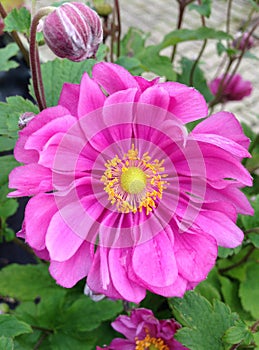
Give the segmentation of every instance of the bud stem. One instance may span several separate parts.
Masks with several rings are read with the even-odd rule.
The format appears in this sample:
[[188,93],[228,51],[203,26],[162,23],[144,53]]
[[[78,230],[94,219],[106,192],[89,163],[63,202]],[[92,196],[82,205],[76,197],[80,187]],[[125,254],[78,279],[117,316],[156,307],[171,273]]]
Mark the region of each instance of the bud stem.
[[55,10],[55,7],[44,7],[37,12],[33,18],[31,26],[30,39],[30,60],[32,79],[35,96],[40,110],[47,108],[42,78],[40,62],[39,56],[38,47],[36,40],[37,27],[40,19]]

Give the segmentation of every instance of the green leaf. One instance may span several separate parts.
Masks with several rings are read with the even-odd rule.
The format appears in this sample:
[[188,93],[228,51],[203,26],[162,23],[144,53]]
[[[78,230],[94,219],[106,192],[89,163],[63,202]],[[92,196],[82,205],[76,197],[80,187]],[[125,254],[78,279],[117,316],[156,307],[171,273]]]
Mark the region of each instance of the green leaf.
[[228,34],[227,33],[222,31],[218,31],[212,28],[206,27],[202,27],[194,30],[188,29],[183,29],[175,30],[166,35],[164,39],[160,45],[160,50],[166,48],[166,47],[175,45],[181,42],[199,40],[212,39],[221,40],[225,40],[233,38]]
[[259,278],[258,280],[259,272],[259,264],[255,262],[256,263],[252,263],[247,266],[246,275],[246,279],[241,283],[239,291],[239,295],[241,299],[241,302],[245,310],[249,311],[255,319],[259,319],[259,302],[258,304],[259,296]]
[[17,320],[16,316],[5,314],[0,314],[0,336],[9,337],[14,337],[20,335],[20,334],[31,333],[32,331],[31,327],[27,323]]
[[159,54],[159,47],[157,46],[149,46],[137,54],[136,53],[136,58],[140,60],[145,71],[150,71],[158,75],[159,76],[164,76],[168,79],[166,80],[175,81],[176,79],[176,74],[173,69],[171,61],[168,56],[163,56]]
[[0,177],[0,185],[3,185],[8,182],[8,176],[11,170],[20,164],[14,159],[15,158],[11,155],[7,155],[5,156],[1,156],[0,159],[0,170],[1,168]]
[[224,344],[222,340],[223,335],[230,327],[234,326],[235,322],[238,318],[237,314],[232,314],[228,306],[218,300],[214,300],[213,304],[211,304],[203,297],[193,292],[187,292],[183,298],[174,298],[169,301],[174,314],[180,323],[184,326],[176,333],[175,338],[187,347],[191,348],[193,350],[219,350],[224,349]]
[[256,227],[259,227],[259,195],[257,195],[252,201],[251,199],[251,204],[254,209],[254,215],[252,216],[241,216],[242,222],[246,230],[250,230]]
[[[62,87],[64,83],[80,83],[80,81],[84,72],[90,74],[93,66],[97,61],[92,59],[90,59],[80,62],[73,62],[66,59],[63,60],[59,59],[55,59],[55,60],[47,62],[41,65],[42,70],[43,82],[45,93],[47,105],[48,107],[57,105]],[[33,96],[33,88],[31,83],[30,85],[30,91]]]
[[[199,66],[197,66],[194,73],[192,86],[193,86],[198,90],[199,90],[206,100],[208,102],[212,100],[213,96],[209,90],[205,76],[203,72]],[[188,85],[190,85],[190,76],[194,61],[189,59],[190,58],[183,57],[181,60],[181,68],[182,72],[180,76],[179,74],[178,81],[181,83]]]
[[15,143],[18,136],[18,122],[19,118],[23,113],[27,112],[31,112],[36,114],[40,112],[37,107],[30,101],[18,96],[7,97],[6,102],[0,102],[0,116],[1,114],[0,123],[0,151],[4,151],[13,149]]
[[29,36],[31,21],[31,15],[29,10],[24,7],[22,7],[18,9],[16,8],[11,11],[4,20],[5,26],[4,30],[8,32],[16,31],[22,33],[27,34],[25,35]]
[[122,303],[119,301],[111,301],[106,299],[98,302],[94,302],[89,297],[83,296],[74,302],[66,311],[63,317],[64,324],[62,327],[62,329],[70,333],[79,332],[90,331],[100,326],[101,322],[115,317],[118,313],[122,311]]
[[32,265],[22,265],[12,264],[0,270],[0,295],[12,297],[18,300],[23,301],[31,301],[38,297],[43,297],[50,294],[54,293],[58,290],[63,289],[56,285],[54,280],[50,276],[48,270],[48,266],[44,264]]
[[229,328],[226,332],[223,338],[223,339],[226,343],[233,344],[238,344],[242,342],[243,342],[248,345],[249,344],[253,341],[253,336],[251,331],[248,327],[243,321],[239,320],[238,320],[234,326]]
[[120,56],[117,60],[116,63],[122,66],[128,70],[131,74],[135,75],[139,75],[145,71],[142,66],[141,61],[135,57]]
[[6,338],[8,337],[1,336],[0,339],[0,349],[7,350],[13,350],[14,348],[14,344],[12,339],[10,338]]
[[237,312],[243,320],[251,320],[252,318],[250,313],[244,310],[241,304],[241,301],[238,294],[240,285],[238,281],[233,279],[231,280],[228,278],[223,276],[219,276],[219,278],[221,285],[221,291],[225,302],[226,302],[233,312]]
[[1,72],[7,71],[13,68],[15,68],[19,66],[18,63],[13,60],[10,60],[10,58],[15,57],[19,50],[19,47],[15,44],[17,43],[10,43],[5,47],[0,49],[0,68]]
[[146,39],[148,38],[149,34],[145,33],[142,31],[136,28],[129,28],[128,32],[125,35],[121,41],[120,48],[121,53],[120,51],[121,56],[126,56],[130,58],[134,57],[134,56],[145,48]]
[[259,248],[259,228],[257,228],[257,233],[252,233],[248,234],[248,237],[252,244],[257,248]]
[[190,4],[189,7],[190,10],[194,10],[198,12],[201,16],[205,16],[205,17],[209,18],[211,14],[211,6],[212,0],[203,0],[200,2],[202,3],[198,5],[196,4]]
[[66,349],[81,350],[92,350],[96,347],[94,347],[95,343],[95,337],[93,333],[91,339],[77,339],[77,338],[62,332],[59,332],[54,334],[50,335],[49,339],[51,346],[51,350],[62,350]]
[[0,201],[1,206],[0,207],[0,217],[3,218],[9,218],[7,217],[14,215],[18,208],[18,203],[16,199],[6,198],[7,199],[3,202]]

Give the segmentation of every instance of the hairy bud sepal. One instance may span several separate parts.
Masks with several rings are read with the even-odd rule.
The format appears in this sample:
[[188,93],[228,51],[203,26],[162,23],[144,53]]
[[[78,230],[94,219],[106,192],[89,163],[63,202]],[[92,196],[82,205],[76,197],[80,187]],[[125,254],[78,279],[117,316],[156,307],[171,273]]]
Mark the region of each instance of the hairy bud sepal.
[[43,32],[45,40],[50,49],[60,58],[66,58],[72,61],[81,61],[91,57],[95,56],[99,45],[102,41],[103,37],[103,33],[101,21],[97,13],[87,6],[82,3],[74,2],[66,3],[62,5],[46,17],[43,28]]

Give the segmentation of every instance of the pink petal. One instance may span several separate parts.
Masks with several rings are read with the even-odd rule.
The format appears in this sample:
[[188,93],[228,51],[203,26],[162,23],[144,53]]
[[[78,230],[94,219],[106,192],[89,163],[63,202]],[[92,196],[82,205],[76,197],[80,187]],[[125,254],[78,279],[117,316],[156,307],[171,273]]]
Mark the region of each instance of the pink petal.
[[51,275],[57,282],[59,284],[66,288],[72,288],[76,283],[87,275],[90,269],[93,259],[93,247],[87,242],[83,242],[79,249],[77,251],[71,258],[66,261],[62,262],[55,261],[53,260],[51,261],[49,270]]
[[45,238],[48,228],[50,222],[52,217],[58,210],[54,198],[52,194],[39,194],[34,197],[30,199],[26,207],[25,214],[25,222],[26,238],[26,242],[33,248],[37,250],[42,250],[46,248],[45,242]]
[[214,238],[206,234],[201,232],[193,233],[184,233],[180,234],[175,232],[175,247],[174,245],[175,255],[179,272],[183,277],[189,281],[199,282],[205,279],[207,275],[211,269],[214,265],[217,257],[217,244]]
[[162,87],[161,85],[156,85],[146,89],[141,95],[138,102],[140,103],[144,103],[153,105],[161,108],[166,110],[167,111],[169,106],[170,100],[169,94],[167,90]]
[[242,146],[247,149],[250,143],[249,139],[245,135],[239,122],[234,115],[228,112],[219,112],[214,114],[204,120],[195,127],[192,132],[194,134],[213,134],[221,136],[234,141]]
[[88,275],[87,279],[87,283],[91,290],[97,293],[103,294],[110,298],[119,299],[123,299],[122,297],[113,285],[110,279],[110,276],[108,264],[108,259],[109,249],[99,246],[96,251],[94,256],[94,260]]
[[181,275],[178,275],[178,276],[174,282],[174,283],[166,287],[158,287],[150,286],[149,290],[154,293],[160,295],[167,297],[183,297],[183,296],[187,289],[187,283],[186,279],[182,278]]
[[75,122],[77,120],[73,117],[68,115],[69,116],[63,116],[50,121],[34,132],[28,137],[27,141],[24,146],[25,149],[34,149],[40,151],[48,141],[51,137],[55,136],[56,133],[61,132],[65,133]]
[[37,162],[38,158],[38,153],[33,150],[25,150],[24,147],[26,143],[29,136],[42,127],[52,120],[69,114],[69,111],[65,108],[61,106],[56,106],[54,107],[48,108],[44,110],[36,116],[30,121],[26,127],[19,132],[19,137],[14,150],[14,155],[16,159],[20,162],[25,163]]
[[101,90],[97,83],[92,79],[89,77],[87,73],[85,73],[82,78],[81,80],[80,87],[80,92],[77,112],[78,110],[78,116],[81,117],[92,111],[101,107],[102,107],[106,98],[104,94]]
[[155,78],[150,81],[140,76],[136,76],[134,77],[139,86],[139,87],[142,92],[148,88],[155,85],[159,82],[160,77]]
[[132,75],[124,68],[116,64],[109,63],[105,62],[101,62],[94,65],[92,72],[93,79],[106,90],[107,93],[110,94],[114,93],[114,92],[130,88],[139,87],[138,83]]
[[237,143],[227,138],[217,135],[206,133],[208,134],[197,134],[197,133],[193,135],[194,140],[196,140],[205,143],[209,143],[221,148],[235,156],[240,158],[251,157],[250,153],[243,147]]
[[139,245],[134,248],[132,259],[132,263],[133,269],[136,275],[146,284],[150,286],[159,287],[166,287],[172,284],[176,279],[178,272],[174,255],[174,250],[171,242],[165,233],[161,232],[156,236],[149,240],[149,241]]
[[65,107],[73,116],[77,116],[77,108],[79,99],[80,85],[78,84],[64,83],[62,89],[58,103],[58,105]]
[[127,273],[128,259],[132,258],[131,257],[131,249],[111,249],[109,253],[109,264],[111,276],[113,284],[116,289],[125,300],[137,303],[144,299],[146,292],[144,288],[140,286],[130,279]]
[[40,165],[36,164],[29,164],[27,165],[18,167],[13,169],[9,175],[9,188],[17,188],[17,191],[10,193],[7,197],[24,196],[30,196],[41,192],[45,192],[53,190],[52,181],[52,176],[50,170]]
[[50,254],[51,259],[57,261],[62,262],[70,259],[76,253],[83,242],[83,239],[81,238],[75,233],[71,229],[64,220],[59,212],[55,213],[50,222],[46,236],[46,246]]
[[182,84],[174,82],[168,82],[164,83],[157,84],[167,90],[170,96],[173,97],[169,110],[172,113],[184,123],[186,123],[203,118],[208,114],[207,104],[204,98],[198,91],[193,88],[188,87]]
[[223,247],[232,248],[236,247],[241,244],[244,236],[243,232],[224,214],[220,212],[209,210],[211,211],[204,211],[204,210],[200,212],[200,215],[196,219],[196,224],[205,232],[214,237],[218,245]]

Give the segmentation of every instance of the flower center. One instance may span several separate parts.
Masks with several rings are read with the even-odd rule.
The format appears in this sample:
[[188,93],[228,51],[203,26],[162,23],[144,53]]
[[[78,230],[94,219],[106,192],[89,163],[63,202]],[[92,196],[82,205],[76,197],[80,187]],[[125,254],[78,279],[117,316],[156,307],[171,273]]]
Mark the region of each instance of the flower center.
[[125,168],[125,169],[121,175],[121,185],[122,189],[130,194],[136,194],[141,193],[144,189],[146,185],[146,176],[144,172],[144,171],[137,167],[128,167],[130,168]]
[[147,216],[157,205],[162,196],[163,190],[165,189],[167,183],[164,179],[167,175],[163,173],[164,171],[163,162],[156,159],[153,162],[147,152],[141,157],[139,157],[138,150],[133,147],[120,159],[117,155],[105,164],[106,169],[101,179],[104,184],[104,190],[108,193],[108,198],[112,204],[115,204],[119,212],[127,213],[131,212],[136,213],[137,211],[141,212],[143,208],[145,208]]
[[164,342],[161,338],[157,338],[151,337],[150,336],[148,333],[145,338],[146,339],[140,340],[139,341],[136,337],[136,343],[135,350],[170,350],[169,348]]

